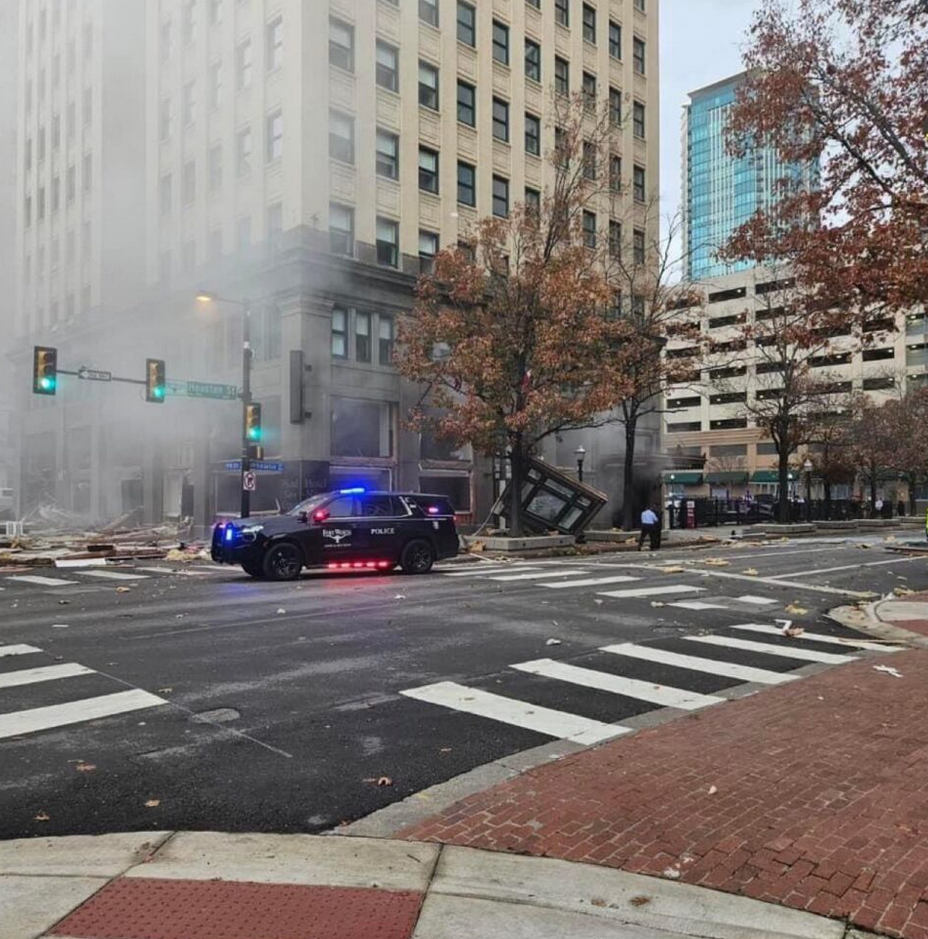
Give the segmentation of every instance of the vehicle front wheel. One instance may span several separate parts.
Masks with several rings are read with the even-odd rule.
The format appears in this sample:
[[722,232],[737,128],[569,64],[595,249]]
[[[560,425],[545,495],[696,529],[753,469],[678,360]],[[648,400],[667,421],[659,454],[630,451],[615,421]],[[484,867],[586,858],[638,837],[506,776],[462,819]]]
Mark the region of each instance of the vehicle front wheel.
[[256,578],[260,578],[264,576],[264,570],[261,561],[253,562],[243,562],[241,566],[244,572],[250,576]]
[[413,540],[404,547],[400,561],[400,565],[405,574],[424,574],[429,572],[434,564],[435,556],[433,548],[426,540]]
[[266,553],[263,562],[263,574],[271,580],[279,581],[292,580],[298,578],[303,566],[303,561],[301,553],[297,545],[289,542],[284,542],[272,546]]

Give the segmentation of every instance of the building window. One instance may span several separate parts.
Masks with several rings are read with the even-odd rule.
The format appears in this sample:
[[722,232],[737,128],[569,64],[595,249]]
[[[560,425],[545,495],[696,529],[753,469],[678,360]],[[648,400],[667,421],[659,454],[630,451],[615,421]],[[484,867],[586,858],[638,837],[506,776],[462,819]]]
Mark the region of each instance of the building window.
[[250,39],[246,39],[237,46],[236,53],[236,81],[238,90],[244,90],[250,88],[252,83],[253,69],[253,54],[252,43]]
[[278,201],[268,205],[266,216],[266,228],[267,238],[273,249],[279,247],[280,238],[283,228],[283,207],[282,202]]
[[554,63],[555,79],[555,90],[558,94],[569,95],[569,62],[561,57],[555,57]]
[[243,176],[251,172],[251,161],[253,149],[253,140],[251,128],[247,127],[238,133],[236,143],[236,169],[238,176]]
[[645,12],[646,6],[645,0],[634,0],[634,5],[635,9],[641,12]]
[[379,338],[379,364],[383,366],[389,366],[393,364],[394,337],[394,320],[391,315],[381,313],[378,318]]
[[60,179],[57,175],[52,178],[51,195],[51,212],[57,212],[60,206]]
[[470,126],[475,126],[476,95],[474,86],[466,82],[459,80],[457,86],[457,120]]
[[66,174],[66,201],[69,203],[73,202],[76,196],[76,167],[72,164],[67,167]]
[[394,92],[398,92],[398,48],[378,40],[376,44],[376,83],[381,87]]
[[83,192],[87,193],[91,192],[92,188],[93,172],[93,158],[91,153],[86,153],[83,158],[82,175]]
[[589,141],[584,141],[582,149],[582,172],[585,179],[594,180],[597,178],[597,149],[595,144]]
[[183,9],[183,39],[186,45],[192,44],[196,38],[196,0],[187,0]]
[[283,126],[282,111],[279,109],[267,116],[267,161],[272,162],[281,159],[283,150]]
[[646,50],[645,41],[634,36],[633,41],[633,65],[635,73],[645,75]]
[[329,150],[330,156],[343,162],[354,164],[354,119],[348,115],[335,111],[330,111]]
[[187,161],[183,164],[182,181],[182,197],[184,204],[189,205],[195,201],[196,193],[196,165],[193,159]]
[[438,27],[439,21],[438,0],[419,0],[419,18],[423,21],[434,27]]
[[469,46],[475,47],[476,43],[476,15],[474,6],[461,0],[458,0],[457,7],[457,40]]
[[283,26],[282,17],[278,16],[266,26],[266,67],[268,71],[276,70],[282,65],[283,47]]
[[468,206],[476,206],[476,169],[473,165],[458,161],[457,186],[457,201]]
[[195,83],[191,81],[186,84],[183,88],[182,95],[182,118],[184,126],[188,126],[194,123],[196,116],[196,106]]
[[378,128],[376,134],[376,171],[377,175],[394,180],[398,179],[399,171],[399,137],[388,131]]
[[216,62],[211,65],[209,70],[210,80],[210,107],[214,109],[219,107],[222,101],[222,69],[221,62]]
[[634,264],[643,265],[646,259],[645,240],[645,234],[643,230],[635,229],[633,232],[633,254]]
[[213,26],[217,25],[222,21],[223,6],[224,0],[210,0],[210,21]]
[[597,239],[597,223],[595,213],[588,211],[584,211],[582,217],[583,239],[584,246],[592,249],[596,247]]
[[642,102],[635,101],[633,104],[633,128],[634,136],[641,139],[645,139],[645,106]]
[[165,98],[160,102],[159,117],[159,138],[162,143],[169,141],[172,135],[172,119],[173,115],[172,102],[170,98]]
[[172,24],[170,18],[161,22],[160,30],[159,47],[162,62],[166,62],[170,59],[172,52]]
[[437,152],[420,146],[419,151],[419,188],[424,191],[437,194],[439,187],[439,156]]
[[329,209],[330,251],[334,254],[352,256],[354,247],[354,212],[352,208],[335,203],[331,203]]
[[355,314],[355,361],[367,363],[371,362],[371,313],[357,312]]
[[569,28],[569,10],[570,0],[554,0],[555,18],[556,23]]
[[620,90],[614,88],[610,88],[609,93],[609,117],[610,123],[614,126],[620,126],[622,121],[622,94]]
[[494,175],[492,182],[492,207],[493,215],[500,217],[508,217],[509,213],[509,181],[502,177]]
[[610,155],[610,171],[609,182],[611,191],[616,192],[621,191],[622,185],[622,160],[620,156],[614,155]]
[[251,215],[244,215],[239,218],[236,225],[236,241],[238,251],[243,251],[250,247],[252,242],[251,229]]
[[536,116],[526,112],[525,117],[525,149],[527,153],[537,156],[541,154],[541,126],[540,119]]
[[524,199],[526,211],[536,216],[540,213],[541,205],[541,195],[539,190],[530,187],[526,187],[524,195]]
[[434,260],[438,252],[439,244],[439,237],[437,233],[421,230],[419,232],[419,249],[420,271],[426,273],[431,273],[433,269]]
[[584,71],[582,77],[582,89],[584,104],[586,108],[592,110],[596,108],[597,84],[596,76],[591,73]]
[[633,170],[633,191],[635,202],[646,202],[646,185],[645,170],[643,167],[636,165]]
[[585,41],[596,44],[596,9],[588,4],[584,3],[582,9],[583,37]]
[[541,0],[526,0],[528,5],[536,9],[541,9]]
[[529,39],[525,39],[525,74],[527,78],[540,82],[541,80],[541,48],[539,44]]
[[[172,175],[169,173],[161,176],[159,184],[159,197],[160,211],[162,215],[167,215],[171,213],[172,207]],[[42,189],[39,194],[42,195]]]
[[508,142],[509,138],[509,104],[504,100],[494,97],[492,103],[492,125],[494,138],[503,141]]
[[82,115],[84,127],[91,125],[93,114],[93,92],[91,87],[84,88],[82,102]]
[[614,258],[620,258],[622,249],[622,227],[620,222],[614,220],[610,220],[609,225],[609,254]]
[[354,72],[354,30],[352,26],[338,19],[330,18],[329,23],[329,60],[331,64],[350,72]]
[[347,329],[348,311],[340,307],[334,307],[332,312],[331,329],[331,353],[334,358],[347,358]]
[[376,218],[376,247],[377,263],[385,266],[398,267],[398,222],[380,217]]
[[420,60],[419,65],[418,88],[419,104],[434,110],[438,110],[439,92],[439,76],[438,69]]
[[609,27],[609,53],[610,57],[619,60],[623,57],[621,48],[622,42],[622,31],[620,25],[610,20]]
[[493,59],[498,62],[505,65],[509,66],[509,27],[498,21],[494,20],[492,33]]
[[220,190],[222,186],[222,145],[217,143],[210,147],[208,160],[209,174],[209,187],[212,192],[216,192]]

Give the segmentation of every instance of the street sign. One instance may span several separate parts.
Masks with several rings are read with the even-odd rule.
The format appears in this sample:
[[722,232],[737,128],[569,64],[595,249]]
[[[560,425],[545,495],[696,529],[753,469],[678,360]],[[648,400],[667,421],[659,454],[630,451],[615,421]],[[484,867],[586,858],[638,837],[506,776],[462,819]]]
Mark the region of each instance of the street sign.
[[112,373],[107,371],[91,369],[84,367],[80,367],[77,371],[77,377],[82,380],[101,381],[108,382],[112,381]]
[[210,398],[224,400],[237,400],[240,396],[240,392],[237,386],[218,383],[210,383],[191,381],[167,380],[166,385],[167,394],[174,395],[203,398]]
[[228,461],[224,464],[226,470],[231,471],[241,471],[242,467],[241,461]]
[[252,460],[250,464],[251,468],[258,471],[269,472],[283,472],[283,463],[276,461],[264,461]]
[[256,491],[257,485],[257,474],[248,470],[243,476],[243,489],[250,492]]

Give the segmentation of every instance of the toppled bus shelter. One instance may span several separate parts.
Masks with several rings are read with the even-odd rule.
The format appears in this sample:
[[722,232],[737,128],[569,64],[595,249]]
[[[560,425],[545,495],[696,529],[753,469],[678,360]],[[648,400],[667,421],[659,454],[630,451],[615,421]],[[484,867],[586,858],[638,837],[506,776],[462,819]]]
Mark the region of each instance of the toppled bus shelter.
[[[606,494],[588,485],[540,460],[532,458],[528,462],[528,468],[522,490],[522,520],[524,528],[529,532],[539,534],[555,532],[565,535],[580,535],[609,500]],[[498,502],[499,514],[504,518],[508,518],[511,487],[511,481],[506,487]]]

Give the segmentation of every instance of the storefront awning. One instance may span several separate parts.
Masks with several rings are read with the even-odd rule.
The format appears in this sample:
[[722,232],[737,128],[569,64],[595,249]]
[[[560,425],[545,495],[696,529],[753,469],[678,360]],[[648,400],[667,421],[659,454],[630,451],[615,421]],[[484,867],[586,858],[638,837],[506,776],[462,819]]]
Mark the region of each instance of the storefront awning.
[[778,470],[758,470],[751,474],[751,482],[756,483],[776,483],[779,481]]
[[739,471],[737,472],[715,472],[707,474],[706,479],[709,484],[740,484],[748,482],[748,473]]
[[703,482],[703,473],[700,471],[665,471],[662,473],[665,484],[671,484],[698,485]]

